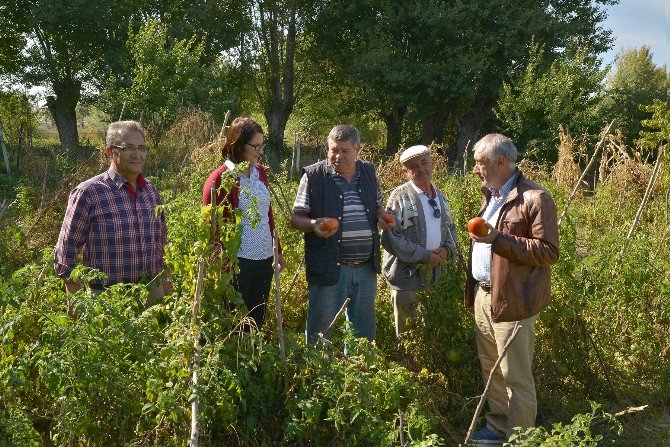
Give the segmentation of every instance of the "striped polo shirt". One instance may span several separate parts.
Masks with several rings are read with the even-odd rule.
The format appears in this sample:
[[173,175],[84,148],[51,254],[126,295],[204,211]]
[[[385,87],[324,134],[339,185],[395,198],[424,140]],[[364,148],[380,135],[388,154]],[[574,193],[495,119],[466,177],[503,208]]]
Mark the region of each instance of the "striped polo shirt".
[[[357,163],[356,172],[351,182],[335,172],[332,165],[328,164],[327,169],[343,196],[342,235],[340,244],[340,259],[345,262],[356,263],[367,261],[372,257],[373,243],[372,231],[377,230],[370,227],[367,217],[365,207],[359,194],[360,170]],[[293,207],[293,212],[310,212],[311,208],[307,175],[305,173],[301,180]],[[383,202],[381,188],[378,186],[376,194],[376,206],[380,207]]]

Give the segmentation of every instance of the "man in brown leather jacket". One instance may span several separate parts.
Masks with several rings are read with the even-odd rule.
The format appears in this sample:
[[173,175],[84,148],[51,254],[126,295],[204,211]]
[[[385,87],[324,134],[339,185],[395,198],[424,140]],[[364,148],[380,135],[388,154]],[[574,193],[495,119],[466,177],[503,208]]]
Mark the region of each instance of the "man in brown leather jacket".
[[[473,440],[505,440],[516,427],[527,428],[534,425],[537,409],[535,387],[531,369],[534,346],[534,324],[538,314],[550,302],[550,265],[558,261],[559,251],[556,205],[547,190],[524,177],[516,167],[517,149],[509,138],[499,134],[489,134],[477,142],[473,149],[475,162],[474,172],[481,178],[484,198],[478,215],[487,221],[489,234],[478,237],[470,232],[471,244],[467,283],[465,293],[465,305],[473,309],[476,323],[476,341],[484,382],[494,374],[488,398],[489,411],[486,415],[486,426],[473,435]],[[493,366],[510,336],[517,320],[521,327],[517,337],[510,346],[498,369],[492,371]]]

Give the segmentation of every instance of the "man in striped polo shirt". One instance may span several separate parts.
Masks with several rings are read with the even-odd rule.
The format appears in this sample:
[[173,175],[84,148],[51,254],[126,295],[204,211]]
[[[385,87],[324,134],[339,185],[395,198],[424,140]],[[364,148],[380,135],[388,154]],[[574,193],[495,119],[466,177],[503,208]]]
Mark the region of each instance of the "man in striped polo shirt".
[[[376,333],[374,306],[374,299],[377,289],[377,275],[380,271],[380,245],[378,227],[387,228],[380,216],[384,213],[381,190],[372,163],[358,160],[360,149],[360,136],[355,127],[348,125],[337,125],[329,133],[327,159],[306,167],[296,195],[291,222],[294,227],[304,232],[306,273],[309,288],[306,337],[308,343],[317,342],[318,334],[324,332],[347,297],[351,300],[346,312],[347,320],[351,322],[357,336],[373,341]],[[320,226],[325,218],[336,218],[340,224],[336,230],[322,230]]]

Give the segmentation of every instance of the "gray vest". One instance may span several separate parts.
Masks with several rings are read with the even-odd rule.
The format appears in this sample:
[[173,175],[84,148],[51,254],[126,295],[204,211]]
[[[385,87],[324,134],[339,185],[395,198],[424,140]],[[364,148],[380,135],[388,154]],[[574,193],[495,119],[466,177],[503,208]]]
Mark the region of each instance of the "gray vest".
[[[340,269],[340,243],[342,232],[341,225],[336,234],[328,238],[320,238],[312,232],[304,233],[306,274],[308,283],[323,285],[334,285],[339,281]],[[316,163],[302,168],[308,179],[308,193],[311,210],[309,217],[315,219],[321,217],[343,218],[343,197],[341,192],[331,175],[327,169],[327,159]],[[376,271],[380,274],[381,268],[381,260],[379,234],[377,228],[376,198],[378,186],[378,182],[372,163],[358,160],[357,167],[361,173],[359,186],[362,203],[367,210],[367,215],[373,237],[373,258]]]

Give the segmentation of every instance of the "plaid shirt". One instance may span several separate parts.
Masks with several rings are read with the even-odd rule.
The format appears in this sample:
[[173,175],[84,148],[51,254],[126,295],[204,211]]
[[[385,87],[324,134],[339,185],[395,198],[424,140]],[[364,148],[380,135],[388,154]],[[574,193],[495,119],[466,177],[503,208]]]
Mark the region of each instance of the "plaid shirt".
[[155,206],[163,204],[156,188],[140,174],[137,180],[137,190],[122,176],[111,167],[107,171],[80,184],[71,192],[67,209],[55,250],[54,266],[56,274],[67,280],[76,264],[76,258],[84,247],[83,264],[107,274],[106,285],[122,282],[137,282],[153,278],[162,271],[164,264],[164,248],[168,238],[163,214],[155,215]]

